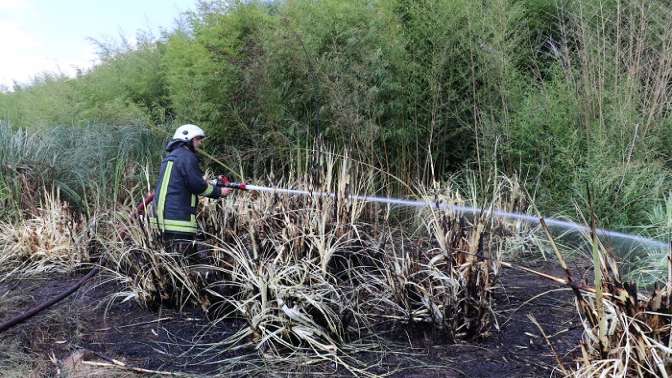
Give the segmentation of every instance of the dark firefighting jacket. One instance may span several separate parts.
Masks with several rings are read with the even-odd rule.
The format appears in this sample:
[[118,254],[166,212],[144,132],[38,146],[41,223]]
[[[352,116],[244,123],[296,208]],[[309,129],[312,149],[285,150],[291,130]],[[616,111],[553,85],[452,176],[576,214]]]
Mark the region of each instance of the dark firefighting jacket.
[[186,234],[195,234],[197,230],[196,212],[197,212],[197,195],[213,198],[220,198],[221,190],[218,186],[214,186],[206,181],[200,168],[198,158],[188,142],[173,140],[167,144],[166,149],[169,153],[162,162],[150,219],[151,224],[162,232],[166,232]]

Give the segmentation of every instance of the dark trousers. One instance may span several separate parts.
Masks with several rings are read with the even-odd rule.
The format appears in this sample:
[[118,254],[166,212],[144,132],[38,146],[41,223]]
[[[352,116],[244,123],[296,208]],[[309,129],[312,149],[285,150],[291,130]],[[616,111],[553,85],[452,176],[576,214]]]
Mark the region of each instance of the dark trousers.
[[169,232],[164,232],[162,235],[162,239],[167,250],[171,252],[179,254],[186,258],[189,263],[202,263],[207,262],[207,252],[197,240],[197,236],[194,234],[189,234]]
[[161,234],[162,240],[167,251],[181,255],[190,259],[196,252],[195,234],[186,234],[169,232],[165,232]]

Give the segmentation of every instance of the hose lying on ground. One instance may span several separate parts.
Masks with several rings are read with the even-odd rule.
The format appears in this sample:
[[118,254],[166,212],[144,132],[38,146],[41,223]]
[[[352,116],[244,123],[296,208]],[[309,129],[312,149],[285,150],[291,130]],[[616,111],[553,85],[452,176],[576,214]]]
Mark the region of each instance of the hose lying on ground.
[[[40,304],[0,325],[0,333],[1,333],[26,320],[67,297],[76,291],[85,283],[99,272],[100,268],[103,264],[102,257],[97,266],[93,267],[89,272],[72,286],[57,296],[52,298],[49,300]],[[154,193],[152,191],[142,200],[135,210],[135,216],[138,217],[144,215],[147,207],[154,197]],[[126,233],[122,231],[122,236]]]
[[0,333],[1,333],[26,320],[47,308],[64,299],[76,291],[85,283],[99,272],[101,266],[97,266],[93,268],[83,277],[72,286],[57,296],[32,308],[29,310],[1,324],[0,325]]

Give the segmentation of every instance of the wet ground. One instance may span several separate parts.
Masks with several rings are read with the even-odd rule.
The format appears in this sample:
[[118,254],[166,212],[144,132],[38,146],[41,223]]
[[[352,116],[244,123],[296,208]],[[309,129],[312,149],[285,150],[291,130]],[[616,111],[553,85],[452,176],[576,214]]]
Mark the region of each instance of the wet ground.
[[[316,372],[349,375],[347,370],[327,366],[315,368],[299,367],[285,371],[264,370],[263,364],[254,350],[227,352],[218,347],[207,350],[193,348],[196,341],[201,345],[219,342],[240,328],[240,321],[232,320],[212,326],[199,309],[185,309],[181,312],[171,309],[149,310],[130,300],[124,302],[122,297],[109,306],[109,295],[119,291],[114,286],[103,282],[103,276],[99,276],[70,297],[42,313],[0,335],[0,342],[18,345],[19,351],[35,360],[36,375],[53,376],[63,369],[65,360],[77,353],[80,360],[108,362],[114,360],[135,368],[203,375],[222,373],[226,375],[266,374],[285,375],[307,375]],[[554,355],[528,314],[535,317],[566,366],[572,366],[581,335],[581,328],[570,292],[554,282],[514,269],[505,269],[495,293],[497,322],[489,336],[477,342],[449,344],[430,329],[414,329],[397,328],[380,333],[385,353],[365,354],[356,357],[376,366],[370,372],[389,373],[398,377],[502,377],[551,376],[557,373]],[[0,323],[59,293],[72,284],[83,274],[69,275],[52,275],[43,278],[0,283]],[[554,264],[538,264],[533,269],[560,276],[560,270]]]

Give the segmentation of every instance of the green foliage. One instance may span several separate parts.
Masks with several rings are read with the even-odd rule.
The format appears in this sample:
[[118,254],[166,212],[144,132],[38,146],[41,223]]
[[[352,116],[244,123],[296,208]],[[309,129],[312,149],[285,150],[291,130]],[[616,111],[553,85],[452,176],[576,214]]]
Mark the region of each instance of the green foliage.
[[127,46],[110,57],[103,56],[103,64],[96,67],[93,71],[77,80],[78,92],[81,96],[76,104],[80,110],[78,119],[83,122],[97,122],[124,125],[153,120],[162,124],[172,112],[167,98],[168,94],[163,72],[160,68],[162,53],[160,43],[141,39],[134,50]]
[[176,33],[166,43],[166,54],[162,63],[165,71],[171,102],[179,121],[207,124],[216,122],[219,116],[219,101],[223,100],[226,88],[213,82],[210,73],[218,71],[216,64],[212,60],[205,47],[197,43],[185,33]]
[[0,100],[0,112],[2,119],[13,124],[43,128],[53,124],[64,125],[70,125],[74,123],[76,112],[73,107],[79,95],[72,80],[62,76],[47,74],[43,74],[32,81],[31,85],[24,87],[16,86],[14,92],[10,94],[4,94]]
[[0,215],[2,219],[14,217],[36,205],[43,188],[57,187],[68,201],[85,212],[91,205],[111,207],[118,203],[138,200],[129,198],[127,190],[139,185],[145,185],[144,168],[156,169],[160,163],[161,143],[164,138],[158,138],[145,128],[130,126],[90,125],[86,127],[58,127],[37,131],[21,129],[15,130],[4,124],[0,124],[0,202],[3,206]]
[[[585,206],[585,187],[595,189],[598,215],[607,225],[620,226],[645,223],[645,215],[670,188],[672,126],[669,114],[669,64],[672,60],[669,4],[610,0],[596,1],[491,0],[480,2],[461,0],[348,0],[199,2],[198,11],[184,15],[180,28],[157,37],[140,33],[137,45],[98,42],[101,64],[73,79],[46,74],[10,93],[0,94],[0,118],[15,128],[44,129],[68,126],[80,130],[90,124],[130,127],[188,122],[202,125],[210,136],[208,145],[222,159],[237,159],[247,175],[263,175],[271,169],[281,170],[292,150],[310,145],[318,131],[325,142],[338,149],[347,145],[355,158],[372,163],[410,183],[443,179],[466,167],[479,171],[479,181],[496,171],[529,177],[528,186],[544,212],[574,214],[574,203]],[[111,142],[103,132],[100,140],[86,142],[103,150]],[[92,150],[83,155],[88,159],[99,159]]]
[[[493,163],[504,164],[507,169],[522,172],[533,178],[537,185],[536,194],[540,207],[548,212],[575,213],[569,204],[575,202],[583,209],[587,209],[586,188],[591,187],[595,193],[593,206],[601,222],[612,227],[638,224],[646,219],[646,215],[672,188],[669,166],[665,167],[665,156],[669,156],[669,145],[665,146],[669,133],[669,116],[662,110],[668,102],[665,84],[668,77],[659,65],[671,59],[670,51],[661,47],[672,36],[662,33],[660,26],[670,16],[653,14],[644,21],[633,1],[619,6],[613,2],[585,4],[581,2],[565,4],[570,8],[562,13],[565,31],[562,35],[564,45],[558,44],[554,63],[545,67],[545,80],[528,87],[527,93],[511,113],[502,136],[500,122],[494,122],[485,126],[490,130],[484,143],[501,135],[500,154]],[[648,36],[651,31],[656,31],[656,37]]]

